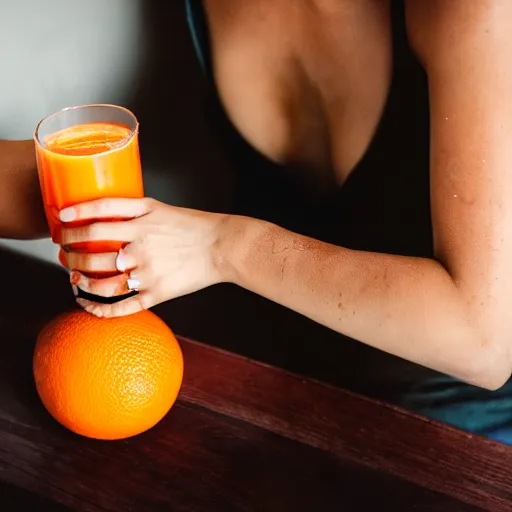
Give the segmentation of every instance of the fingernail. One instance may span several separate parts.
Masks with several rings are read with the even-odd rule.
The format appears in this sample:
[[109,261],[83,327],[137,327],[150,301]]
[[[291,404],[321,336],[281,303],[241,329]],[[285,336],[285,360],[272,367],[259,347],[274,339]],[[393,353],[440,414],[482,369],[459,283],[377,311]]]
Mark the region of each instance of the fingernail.
[[64,209],[59,212],[59,219],[63,222],[69,222],[73,221],[76,217],[76,211],[74,207],[70,207]]
[[73,284],[72,286],[72,290],[75,297],[79,296],[78,295],[78,288],[77,286]]
[[99,318],[101,318],[105,315],[103,315],[103,310],[98,305],[90,304],[90,303],[83,306],[86,311],[91,314]]
[[118,255],[116,259],[116,263],[115,264],[118,271],[123,272],[127,269],[126,260],[123,250],[121,250],[123,249],[119,250]]
[[103,318],[103,312],[101,308],[96,305],[93,304],[88,300],[77,298],[76,303],[80,306],[87,312],[99,318]]
[[74,270],[70,272],[70,281],[72,285],[77,285],[80,280],[80,273]]

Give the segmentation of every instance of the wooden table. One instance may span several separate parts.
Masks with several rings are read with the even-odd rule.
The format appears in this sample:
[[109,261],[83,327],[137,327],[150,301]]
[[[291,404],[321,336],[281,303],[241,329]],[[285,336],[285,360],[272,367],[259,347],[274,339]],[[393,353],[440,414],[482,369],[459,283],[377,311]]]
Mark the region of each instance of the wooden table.
[[104,442],[79,437],[60,426],[47,414],[36,395],[31,372],[31,358],[35,336],[42,325],[58,312],[73,305],[65,274],[58,269],[1,251],[0,262],[8,275],[0,316],[3,337],[0,346],[0,511],[56,511],[234,511],[408,511],[512,511],[512,449],[424,419],[395,408],[189,340],[180,339],[186,363],[185,377],[179,400],[162,422],[145,434],[124,441]]

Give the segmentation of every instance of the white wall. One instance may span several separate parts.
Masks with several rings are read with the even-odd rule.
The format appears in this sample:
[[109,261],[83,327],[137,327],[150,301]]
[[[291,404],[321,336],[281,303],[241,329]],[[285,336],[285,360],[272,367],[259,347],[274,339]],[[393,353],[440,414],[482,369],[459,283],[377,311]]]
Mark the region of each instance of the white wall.
[[[140,66],[144,58],[145,42],[143,31],[142,0],[89,0],[85,1],[49,0],[42,2],[31,0],[1,1],[0,11],[0,139],[31,139],[36,123],[46,115],[63,107],[86,103],[103,103],[126,104],[137,87]],[[57,249],[50,240],[26,241],[9,241],[0,239],[0,244],[56,263]]]

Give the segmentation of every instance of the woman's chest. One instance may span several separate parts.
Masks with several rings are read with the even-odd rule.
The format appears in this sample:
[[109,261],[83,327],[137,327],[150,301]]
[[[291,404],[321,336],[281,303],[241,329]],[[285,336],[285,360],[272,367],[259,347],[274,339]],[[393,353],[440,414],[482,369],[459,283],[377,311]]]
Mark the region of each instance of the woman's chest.
[[291,168],[302,181],[320,184],[343,182],[367,149],[382,114],[391,81],[391,33],[388,9],[385,2],[289,2],[282,0],[257,0],[251,3],[231,2],[227,0],[205,0],[211,41],[212,60],[216,85],[224,108],[232,123],[249,144],[272,161]]

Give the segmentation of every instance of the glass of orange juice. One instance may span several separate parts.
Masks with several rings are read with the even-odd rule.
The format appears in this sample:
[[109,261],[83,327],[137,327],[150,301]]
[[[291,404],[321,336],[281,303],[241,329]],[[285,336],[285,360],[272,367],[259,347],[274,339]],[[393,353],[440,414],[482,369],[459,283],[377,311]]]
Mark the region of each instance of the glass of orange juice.
[[[59,245],[62,224],[58,217],[59,211],[69,206],[96,199],[108,197],[141,198],[144,194],[138,142],[138,121],[132,112],[120,106],[99,104],[95,104],[66,108],[49,115],[39,122],[34,133],[39,178],[46,215],[52,240]],[[123,244],[119,242],[103,241],[76,244],[69,249],[75,252],[115,252],[120,250]],[[106,277],[113,274],[96,274],[87,273],[93,277]],[[90,219],[84,223],[94,222],[98,219]]]

